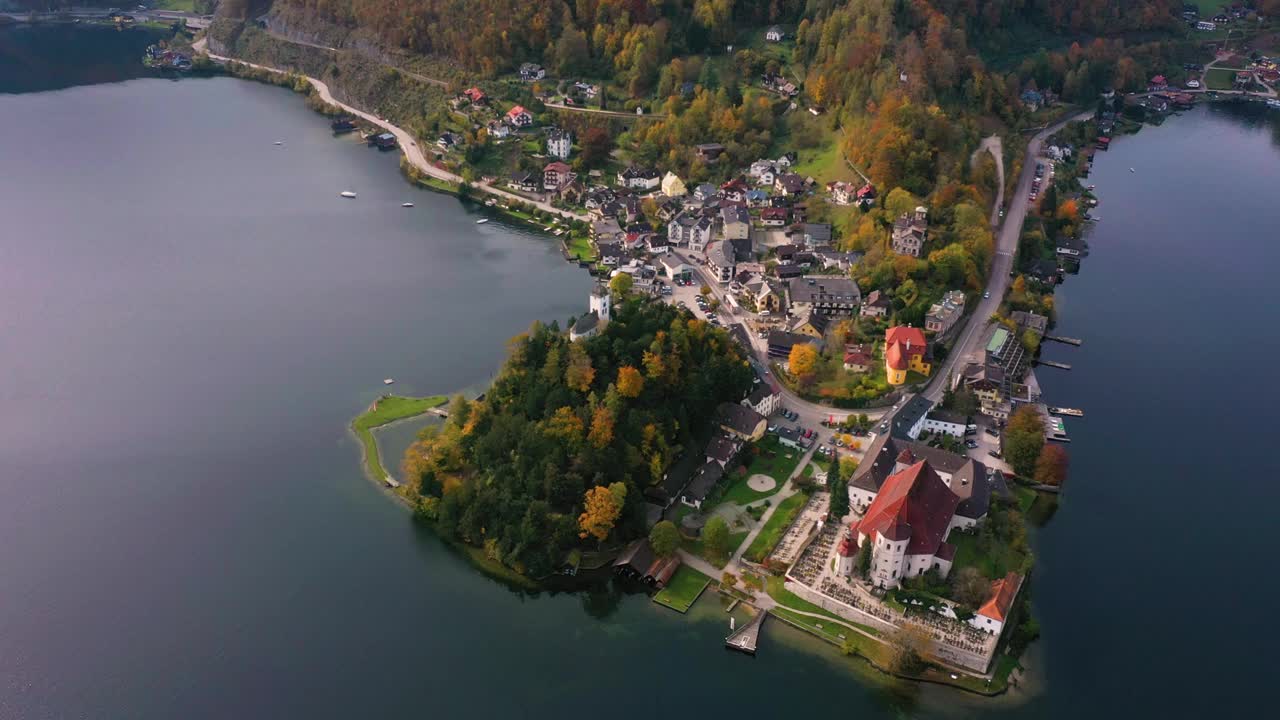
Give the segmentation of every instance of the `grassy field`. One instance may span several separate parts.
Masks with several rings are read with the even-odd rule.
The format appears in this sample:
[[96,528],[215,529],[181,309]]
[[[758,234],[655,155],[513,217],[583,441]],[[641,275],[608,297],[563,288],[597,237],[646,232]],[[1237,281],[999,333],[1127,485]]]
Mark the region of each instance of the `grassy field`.
[[395,421],[420,415],[433,408],[444,404],[448,399],[442,395],[417,398],[390,396],[379,399],[369,410],[352,420],[352,427],[364,449],[366,470],[373,479],[381,482],[387,475],[379,457],[377,446],[372,430]]
[[[186,12],[195,12],[194,0],[156,0],[150,4],[154,9],[179,11]],[[128,7],[127,2],[121,7]]]
[[569,254],[580,260],[591,261],[595,259],[596,254],[590,240],[587,236],[574,233],[571,236],[567,243]]
[[1224,68],[1214,67],[1207,72],[1204,77],[1204,81],[1207,88],[1218,90],[1229,90],[1233,88],[1234,79],[1236,71]]
[[[752,474],[762,474],[770,476],[779,483],[779,487],[788,480],[792,472],[796,467],[803,452],[799,450],[783,446],[775,435],[768,435],[755,445],[760,454],[753,456],[747,464],[748,476]],[[772,453],[774,457],[768,457]]]
[[983,554],[980,549],[977,536],[953,531],[946,540],[957,548],[952,571],[965,567],[975,567],[985,576],[993,580],[1004,577],[1007,573],[1020,567],[1024,559],[1022,554],[1008,547],[1003,547],[990,554]]
[[1014,496],[1016,497],[1019,509],[1024,515],[1029,510],[1036,500],[1036,491],[1023,486],[1015,486],[1013,489]]
[[808,499],[808,494],[800,492],[782,501],[753,541],[744,555],[748,560],[759,563],[764,561],[783,536],[786,530],[801,511]]
[[712,580],[708,577],[695,569],[682,565],[673,576],[668,584],[654,596],[653,601],[681,613],[686,613]]
[[777,483],[773,489],[766,491],[755,491],[748,484],[750,477],[755,474],[769,474],[767,473],[758,473],[749,469],[746,473],[740,477],[735,476],[730,485],[721,497],[721,501],[738,505],[745,505],[775,495],[783,486],[785,481]]

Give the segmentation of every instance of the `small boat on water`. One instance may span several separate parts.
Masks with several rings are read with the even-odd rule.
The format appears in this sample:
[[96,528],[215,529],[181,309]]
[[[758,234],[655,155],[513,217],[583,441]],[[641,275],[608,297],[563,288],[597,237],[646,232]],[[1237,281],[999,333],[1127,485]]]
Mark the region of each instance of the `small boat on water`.
[[402,203],[402,207],[405,208],[410,208],[414,207],[414,203],[410,202],[404,202],[406,203]]
[[383,380],[385,386],[386,385],[390,385],[394,383],[394,379],[390,378],[387,378]]
[[492,207],[495,205],[496,201],[493,199],[489,199],[484,203],[486,207]]
[[476,224],[484,224],[488,222],[489,222],[489,218],[483,218],[476,221]]
[[274,144],[276,146],[280,146],[284,145],[284,142],[282,141],[275,141]]
[[344,198],[353,199],[357,197],[357,193],[350,191],[344,191],[340,193],[340,196]]
[[1132,167],[1129,169],[1131,173],[1132,173],[1136,172],[1134,168]]

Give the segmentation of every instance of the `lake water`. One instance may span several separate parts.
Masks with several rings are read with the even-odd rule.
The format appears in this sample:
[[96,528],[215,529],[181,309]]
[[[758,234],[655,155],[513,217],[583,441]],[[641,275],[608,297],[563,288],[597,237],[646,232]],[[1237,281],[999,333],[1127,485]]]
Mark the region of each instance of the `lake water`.
[[[0,98],[0,474],[0,718],[557,717],[589,708],[619,717],[732,713],[742,716],[1025,717],[1240,715],[1262,707],[1269,651],[1277,467],[1261,434],[1276,394],[1265,375],[1278,344],[1268,272],[1274,265],[1276,145],[1264,118],[1205,109],[1117,142],[1095,172],[1104,216],[1082,274],[1061,289],[1061,331],[1085,338],[1085,347],[1048,350],[1077,369],[1042,376],[1048,401],[1085,408],[1087,420],[1071,420],[1073,476],[1058,515],[1039,535],[1035,598],[1045,637],[1029,659],[1041,689],[1034,697],[981,700],[947,690],[894,683],[798,633],[770,623],[756,660],[724,652],[725,614],[711,601],[682,617],[611,586],[580,593],[522,593],[483,576],[364,478],[346,423],[395,377],[399,393],[429,393],[481,387],[502,360],[504,341],[537,318],[563,320],[583,308],[589,278],[560,259],[553,241],[494,222],[476,227],[477,208],[407,186],[393,157],[329,135],[326,123],[285,90],[231,80],[141,80]],[[389,429],[389,447],[408,444],[412,426]]]

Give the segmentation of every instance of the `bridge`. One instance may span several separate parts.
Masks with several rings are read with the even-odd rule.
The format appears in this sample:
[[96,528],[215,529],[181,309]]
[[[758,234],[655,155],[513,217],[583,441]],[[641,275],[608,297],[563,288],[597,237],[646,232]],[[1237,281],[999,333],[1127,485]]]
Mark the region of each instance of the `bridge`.
[[762,609],[749,621],[742,627],[730,634],[725,641],[726,648],[754,656],[756,653],[760,629],[767,614]]

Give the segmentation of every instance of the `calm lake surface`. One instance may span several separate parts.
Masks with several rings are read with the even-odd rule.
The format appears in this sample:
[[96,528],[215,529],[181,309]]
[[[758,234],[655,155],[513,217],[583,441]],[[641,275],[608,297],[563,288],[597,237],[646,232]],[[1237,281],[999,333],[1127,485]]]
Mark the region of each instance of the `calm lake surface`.
[[[1264,115],[1203,109],[1121,141],[1096,164],[1102,217],[1083,271],[1060,291],[1061,332],[1085,338],[1083,348],[1055,347],[1048,354],[1076,366],[1070,373],[1041,372],[1048,401],[1085,408],[1087,420],[1071,420],[1073,477],[1057,516],[1039,535],[1035,598],[1045,637],[1029,658],[1038,692],[993,700],[892,682],[773,622],[754,661],[721,650],[727,616],[711,601],[682,617],[611,586],[580,593],[523,594],[483,575],[424,530],[363,476],[346,424],[395,377],[397,392],[422,394],[483,386],[502,360],[504,341],[538,318],[563,320],[584,306],[589,278],[560,259],[554,241],[494,222],[476,227],[477,208],[407,186],[393,157],[329,135],[327,124],[287,91],[229,79],[172,81],[144,79],[0,98],[0,594],[0,718],[558,717],[592,707],[618,717],[731,713],[741,716],[1006,717],[1237,716],[1263,708],[1270,665],[1277,465],[1260,430],[1277,393],[1265,374],[1278,345],[1271,271],[1277,264],[1275,186],[1280,155]],[[389,429],[389,446],[404,447],[413,429]]]

